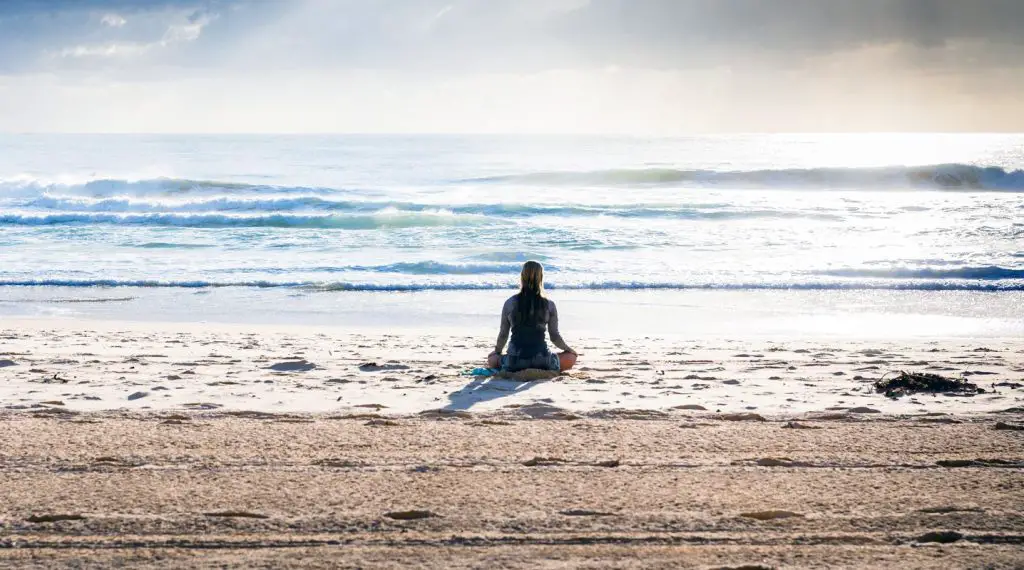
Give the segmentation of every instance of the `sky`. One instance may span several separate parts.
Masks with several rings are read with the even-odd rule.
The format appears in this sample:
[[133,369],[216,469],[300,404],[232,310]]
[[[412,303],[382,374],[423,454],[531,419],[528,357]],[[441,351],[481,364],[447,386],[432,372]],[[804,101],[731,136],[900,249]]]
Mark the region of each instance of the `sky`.
[[101,0],[0,0],[0,132],[268,132],[605,133],[665,135],[717,132],[968,131],[1024,132],[1024,0]]

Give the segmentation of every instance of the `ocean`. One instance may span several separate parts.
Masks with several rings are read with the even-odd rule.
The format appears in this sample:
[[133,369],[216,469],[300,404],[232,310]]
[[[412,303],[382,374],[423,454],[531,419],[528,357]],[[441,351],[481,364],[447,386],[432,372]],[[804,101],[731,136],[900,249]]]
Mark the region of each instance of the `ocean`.
[[[194,319],[215,315],[226,320],[251,318],[254,305],[269,320],[289,320],[286,307],[303,306],[301,322],[330,319],[331,310],[375,312],[361,292],[424,293],[401,298],[406,305],[451,303],[443,292],[463,291],[462,299],[501,297],[516,285],[522,261],[541,260],[551,294],[591,300],[644,291],[643,299],[721,299],[715,293],[733,292],[760,305],[768,299],[798,306],[829,291],[889,300],[891,307],[963,305],[938,298],[975,299],[952,312],[987,313],[978,303],[1003,307],[997,316],[1012,323],[1024,288],[1024,135],[954,134],[860,135],[729,135],[668,138],[543,136],[311,135],[21,135],[0,135],[0,315],[106,312],[120,317]],[[498,310],[488,305],[479,317]]]

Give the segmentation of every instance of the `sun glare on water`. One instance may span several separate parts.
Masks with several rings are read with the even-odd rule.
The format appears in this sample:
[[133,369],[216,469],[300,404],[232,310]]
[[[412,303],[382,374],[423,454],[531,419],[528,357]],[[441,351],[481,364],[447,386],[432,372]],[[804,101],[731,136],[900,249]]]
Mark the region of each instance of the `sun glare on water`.
[[912,166],[957,163],[972,163],[981,161],[1000,136],[987,134],[967,135],[953,135],[929,133],[872,133],[868,134],[837,134],[798,136],[793,139],[807,154],[802,158],[810,164],[842,168],[875,167],[902,165]]

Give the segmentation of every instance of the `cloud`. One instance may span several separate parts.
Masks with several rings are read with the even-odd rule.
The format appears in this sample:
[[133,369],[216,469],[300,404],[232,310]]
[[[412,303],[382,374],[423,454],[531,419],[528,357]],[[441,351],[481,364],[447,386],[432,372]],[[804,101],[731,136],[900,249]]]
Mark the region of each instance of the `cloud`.
[[126,43],[109,43],[105,44],[85,45],[64,48],[59,52],[61,57],[85,58],[92,57],[127,57],[141,55],[153,47],[153,44]]
[[1011,46],[1017,50],[1024,44],[1024,2],[1016,0],[877,0],[835,1],[827,0],[594,0],[555,24],[564,38],[581,47],[593,58],[626,60],[670,67],[716,64],[742,57],[801,58],[859,49],[873,45],[896,44],[916,49],[945,49],[951,44],[977,42],[992,46]]
[[[176,45],[197,41],[200,37],[204,29],[217,17],[198,10],[191,13],[181,21],[169,24],[160,39],[147,42],[121,42],[115,41],[100,43],[78,45],[61,49],[59,55],[65,58],[86,58],[137,57],[158,49],[171,47]],[[119,19],[120,25],[110,25],[106,20],[112,16],[108,15],[101,20],[106,24],[115,27],[123,26],[124,18]]]
[[189,16],[186,23],[173,25],[169,26],[159,44],[163,47],[177,43],[182,43],[195,41],[201,36],[203,29],[215,19],[216,15],[210,15],[200,11],[196,11]]
[[[975,64],[1019,58],[1024,39],[1024,2],[1017,0],[561,0],[293,0],[282,2],[230,0],[34,0],[6,0],[0,7],[0,71],[19,65],[5,48],[20,42],[23,53],[54,51],[44,44],[62,38],[78,38],[59,52],[79,58],[110,54],[147,53],[158,47],[194,42],[204,36],[204,52],[181,53],[174,66],[200,68],[225,60],[235,67],[424,69],[484,72],[497,69],[530,72],[557,68],[590,66],[599,70],[609,65],[667,69],[682,69],[731,65],[748,61],[769,61],[775,64],[797,64],[808,58],[886,44],[900,45],[923,64],[929,54],[948,60],[950,52],[968,45]],[[126,35],[132,27],[135,37],[103,38],[101,31]],[[218,29],[207,29],[218,13]],[[163,19],[159,34],[152,28]]]
[[118,28],[122,27],[127,23],[126,19],[119,15],[114,13],[109,13],[104,15],[101,19],[101,23],[107,26],[114,28]]
[[371,0],[0,0],[0,129],[46,124],[51,129],[340,131],[351,130],[505,131],[510,130],[678,132],[694,130],[935,129],[1024,130],[1018,104],[1024,97],[1024,0]]
[[[610,65],[655,69],[690,69],[768,65],[791,68],[812,59],[884,45],[898,46],[889,59],[910,67],[1002,65],[1020,57],[1024,40],[1024,4],[1021,0],[646,0],[352,0],[297,0],[278,4],[242,3],[237,10],[222,10],[223,22],[206,55],[225,55],[236,67],[343,69],[376,69],[463,73],[510,71],[527,73],[564,68],[602,69]],[[202,67],[211,59],[194,59],[183,63]]]

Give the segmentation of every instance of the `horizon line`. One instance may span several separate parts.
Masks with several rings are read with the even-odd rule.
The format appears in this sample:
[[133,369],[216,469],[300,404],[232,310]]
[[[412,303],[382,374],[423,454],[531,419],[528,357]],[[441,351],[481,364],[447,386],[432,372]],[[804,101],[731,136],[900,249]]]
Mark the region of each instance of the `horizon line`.
[[702,131],[671,133],[601,132],[472,132],[390,131],[169,131],[14,131],[0,130],[0,136],[58,135],[71,136],[126,136],[149,135],[174,136],[376,136],[470,136],[474,137],[495,136],[511,137],[515,136],[594,137],[674,138],[728,136],[805,136],[809,135],[822,136],[852,135],[857,136],[882,135],[1024,135],[1024,130],[993,131],[989,130],[925,130],[835,131],[819,130],[769,131]]

